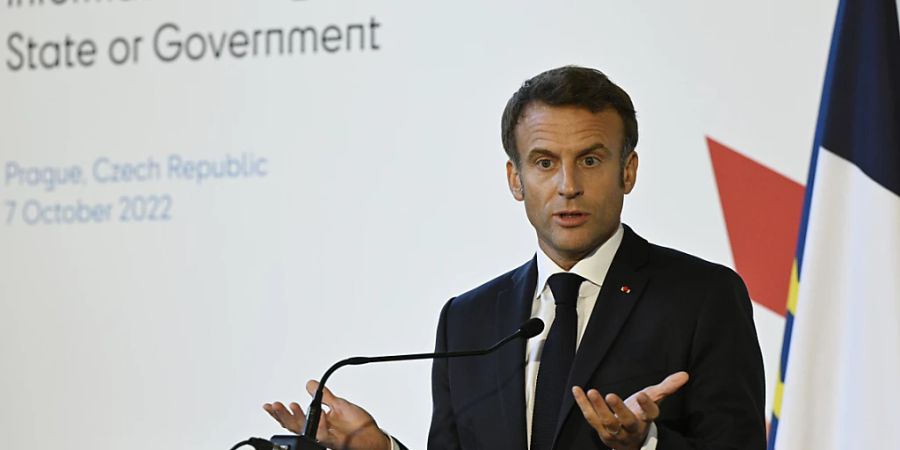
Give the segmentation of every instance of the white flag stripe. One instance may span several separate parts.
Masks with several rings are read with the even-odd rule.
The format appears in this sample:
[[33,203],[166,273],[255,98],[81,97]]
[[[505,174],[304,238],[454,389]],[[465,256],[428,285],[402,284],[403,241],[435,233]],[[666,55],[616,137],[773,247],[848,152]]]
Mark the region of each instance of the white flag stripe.
[[895,409],[900,403],[900,197],[875,182],[851,163],[822,148],[818,157],[801,272],[799,296],[785,381],[785,391],[775,449],[867,449],[900,448],[900,441],[893,434],[897,415]]

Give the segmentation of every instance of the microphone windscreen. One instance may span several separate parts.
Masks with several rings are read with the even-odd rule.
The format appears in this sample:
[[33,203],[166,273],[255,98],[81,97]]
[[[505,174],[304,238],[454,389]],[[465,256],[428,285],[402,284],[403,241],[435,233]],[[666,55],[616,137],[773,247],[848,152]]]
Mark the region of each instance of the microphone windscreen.
[[540,319],[535,317],[528,320],[520,327],[520,331],[522,335],[525,339],[531,338],[539,334],[543,331],[544,327],[544,322]]

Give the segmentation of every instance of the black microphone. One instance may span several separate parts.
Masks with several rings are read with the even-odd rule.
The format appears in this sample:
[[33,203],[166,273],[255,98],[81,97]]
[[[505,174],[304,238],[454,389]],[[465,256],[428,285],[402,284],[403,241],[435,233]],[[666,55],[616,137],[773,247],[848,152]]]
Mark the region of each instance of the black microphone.
[[325,449],[315,439],[322,407],[322,396],[326,381],[337,369],[349,365],[360,365],[369,363],[399,361],[427,359],[438,359],[479,356],[491,353],[509,342],[518,338],[529,339],[539,334],[544,328],[544,322],[538,318],[532,318],[522,324],[519,329],[487,349],[475,350],[432,353],[424,353],[367,357],[353,357],[342,360],[331,366],[323,375],[307,411],[307,419],[303,433],[298,436],[272,436],[273,444],[272,448],[290,450],[321,450]]

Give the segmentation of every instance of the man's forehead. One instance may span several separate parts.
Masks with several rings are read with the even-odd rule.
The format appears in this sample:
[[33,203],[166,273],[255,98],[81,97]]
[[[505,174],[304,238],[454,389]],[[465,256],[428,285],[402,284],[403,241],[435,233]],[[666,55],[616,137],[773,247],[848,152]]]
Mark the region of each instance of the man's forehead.
[[523,124],[532,124],[539,121],[552,123],[557,122],[570,122],[574,120],[602,120],[607,123],[617,125],[617,128],[624,129],[624,124],[618,112],[612,107],[607,107],[598,111],[591,111],[589,108],[577,105],[549,105],[542,102],[536,101],[530,103],[524,107],[517,121],[517,130]]
[[562,139],[569,140],[594,140],[606,147],[620,146],[624,131],[624,125],[617,111],[612,108],[607,108],[598,112],[592,112],[586,108],[575,106],[553,106],[542,103],[533,103],[528,105],[522,114],[515,129],[516,139],[527,146],[532,146],[533,141]]

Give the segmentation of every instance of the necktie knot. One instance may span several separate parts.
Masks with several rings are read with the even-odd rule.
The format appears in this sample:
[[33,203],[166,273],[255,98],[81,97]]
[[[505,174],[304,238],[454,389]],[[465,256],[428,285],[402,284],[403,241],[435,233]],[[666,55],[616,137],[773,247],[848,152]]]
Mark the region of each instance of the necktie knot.
[[572,273],[564,272],[555,274],[549,277],[548,284],[550,288],[557,306],[569,306],[574,307],[577,302],[579,289],[582,283],[585,279],[579,275]]

